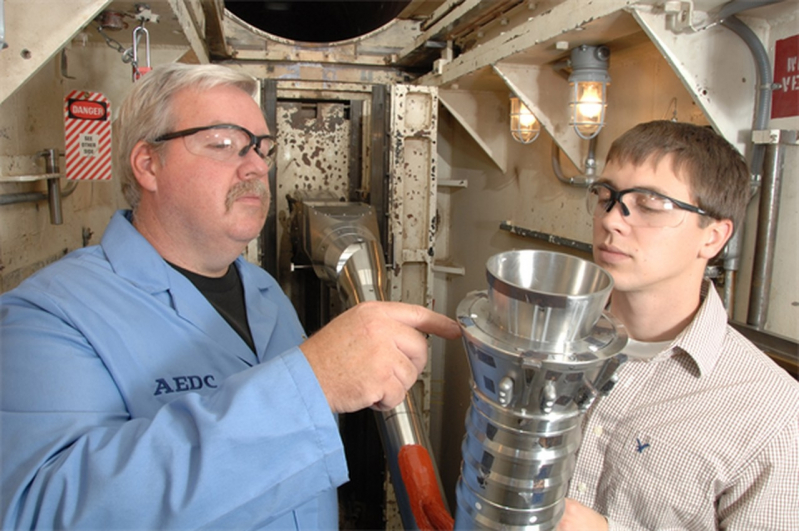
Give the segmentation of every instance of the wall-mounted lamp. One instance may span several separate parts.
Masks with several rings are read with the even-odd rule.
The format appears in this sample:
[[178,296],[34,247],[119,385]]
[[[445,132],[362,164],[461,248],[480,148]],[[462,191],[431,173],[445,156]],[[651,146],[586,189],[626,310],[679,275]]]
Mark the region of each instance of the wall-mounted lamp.
[[529,109],[518,97],[512,95],[510,98],[510,130],[514,139],[523,144],[528,144],[536,140],[540,133],[540,124],[535,115]]
[[569,80],[572,93],[570,103],[570,123],[581,138],[590,139],[596,136],[604,125],[607,100],[606,88],[610,81],[608,70],[610,51],[606,45],[596,46],[582,45],[572,50],[570,60],[572,71]]

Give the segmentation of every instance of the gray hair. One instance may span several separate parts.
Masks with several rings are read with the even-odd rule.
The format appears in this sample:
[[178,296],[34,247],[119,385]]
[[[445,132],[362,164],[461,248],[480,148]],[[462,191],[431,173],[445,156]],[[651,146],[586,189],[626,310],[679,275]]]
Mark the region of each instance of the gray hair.
[[[151,143],[160,136],[169,132],[173,128],[177,118],[172,113],[173,96],[184,89],[203,91],[220,86],[230,86],[238,88],[254,97],[257,93],[258,83],[256,79],[248,75],[220,65],[192,65],[177,63],[172,63],[156,67],[133,84],[133,88],[123,101],[116,120],[114,161],[125,199],[135,211],[141,198],[141,188],[134,175],[130,160],[130,156],[135,145],[142,140]],[[163,149],[158,145],[155,150],[160,155]]]

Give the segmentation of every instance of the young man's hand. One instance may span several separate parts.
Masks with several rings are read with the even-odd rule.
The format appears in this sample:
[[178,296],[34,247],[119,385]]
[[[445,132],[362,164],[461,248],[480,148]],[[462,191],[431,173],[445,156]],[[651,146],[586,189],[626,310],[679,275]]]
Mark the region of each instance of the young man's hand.
[[565,503],[565,509],[564,514],[555,531],[608,531],[608,524],[607,520],[604,516],[574,500],[566,498]]

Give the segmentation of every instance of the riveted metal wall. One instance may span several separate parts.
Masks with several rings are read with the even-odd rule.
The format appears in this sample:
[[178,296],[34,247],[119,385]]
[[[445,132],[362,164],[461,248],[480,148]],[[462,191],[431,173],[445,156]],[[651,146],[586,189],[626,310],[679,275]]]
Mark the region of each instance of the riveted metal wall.
[[399,85],[392,87],[389,154],[390,176],[389,220],[392,248],[391,299],[432,306],[432,284],[431,277],[435,231],[436,157],[436,138],[438,102],[437,89],[430,87],[413,87]]
[[[401,85],[393,85],[390,92],[391,107],[389,125],[389,190],[388,229],[391,243],[389,281],[391,299],[433,307],[433,272],[436,208],[437,174],[436,164],[437,148],[438,97],[436,88]],[[426,425],[429,426],[431,367],[429,362],[414,389]],[[392,512],[392,505],[389,500],[387,529],[401,529],[401,524]]]

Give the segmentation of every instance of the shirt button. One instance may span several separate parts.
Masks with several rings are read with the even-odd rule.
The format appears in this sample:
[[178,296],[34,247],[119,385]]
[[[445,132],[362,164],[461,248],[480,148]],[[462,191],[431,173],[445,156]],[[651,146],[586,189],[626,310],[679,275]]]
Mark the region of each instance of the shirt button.
[[603,433],[603,428],[600,426],[595,426],[593,429],[594,434],[598,437],[601,437]]
[[587,490],[587,484],[580,482],[577,487],[578,492],[583,493],[585,493]]

